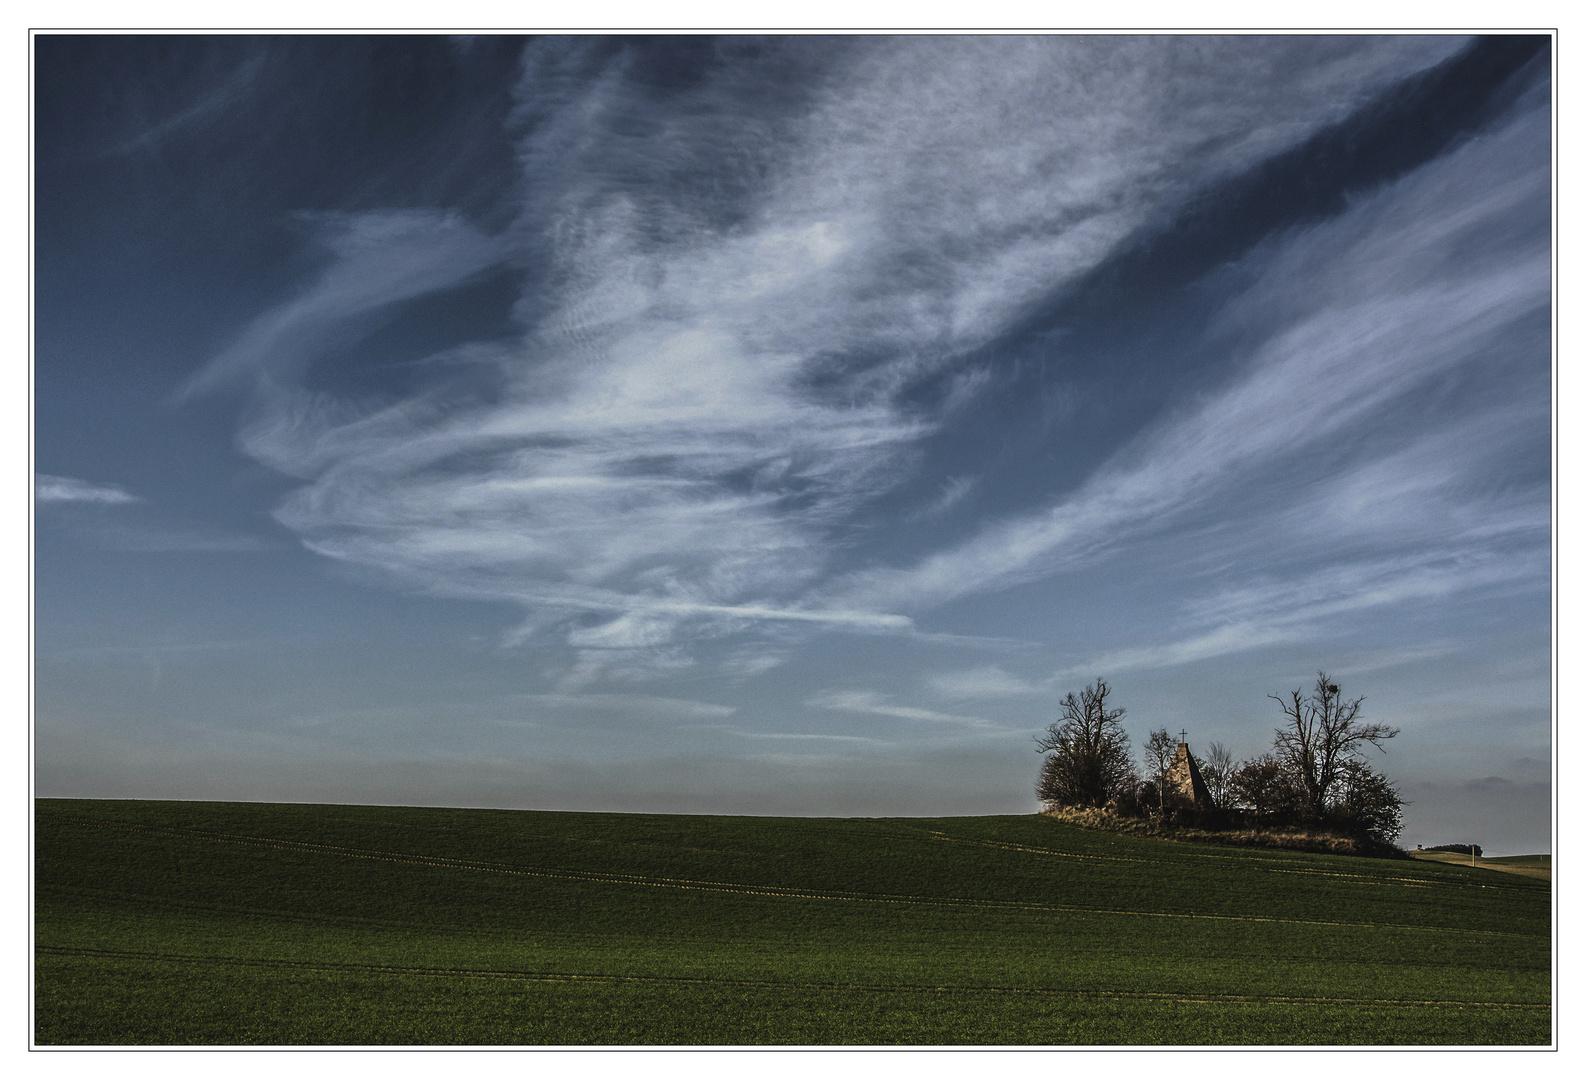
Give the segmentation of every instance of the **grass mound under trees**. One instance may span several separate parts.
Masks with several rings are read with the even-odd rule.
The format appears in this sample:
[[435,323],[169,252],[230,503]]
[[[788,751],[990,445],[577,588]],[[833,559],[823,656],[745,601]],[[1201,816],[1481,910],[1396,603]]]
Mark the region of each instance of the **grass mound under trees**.
[[1298,851],[1371,858],[1406,859],[1411,856],[1396,846],[1368,835],[1341,833],[1314,826],[1289,825],[1272,827],[1241,823],[1235,813],[1181,811],[1175,814],[1130,817],[1118,814],[1106,808],[1079,808],[1057,807],[1042,813],[1070,825],[1136,836],[1235,847]]
[[1082,829],[1041,815],[934,819],[805,819],[558,813],[350,806],[43,800],[36,804],[36,1041],[41,1044],[699,1044],[1548,1044],[1551,1040],[1551,892],[1545,883],[1429,862],[1392,862],[1293,852],[1218,850]]

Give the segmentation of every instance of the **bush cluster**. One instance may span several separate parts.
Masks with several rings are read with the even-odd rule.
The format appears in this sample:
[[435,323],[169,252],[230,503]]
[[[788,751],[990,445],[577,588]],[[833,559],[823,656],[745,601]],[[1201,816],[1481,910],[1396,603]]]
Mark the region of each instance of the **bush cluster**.
[[1272,750],[1237,764],[1222,746],[1213,743],[1209,760],[1193,759],[1206,784],[1206,794],[1194,802],[1169,781],[1169,746],[1175,746],[1165,729],[1151,733],[1144,776],[1133,763],[1128,736],[1121,727],[1122,708],[1107,709],[1108,685],[1103,679],[1062,701],[1063,718],[1036,742],[1045,755],[1036,793],[1048,809],[1102,808],[1121,818],[1151,818],[1166,824],[1204,829],[1322,829],[1390,844],[1401,834],[1403,800],[1393,785],[1364,758],[1363,747],[1380,745],[1399,732],[1385,725],[1360,720],[1361,697],[1348,702],[1325,673],[1308,696],[1297,690],[1277,699],[1287,722],[1276,730]]
[[1437,852],[1448,852],[1468,855],[1473,853],[1479,859],[1482,855],[1481,845],[1469,844],[1442,844],[1425,848],[1424,851]]

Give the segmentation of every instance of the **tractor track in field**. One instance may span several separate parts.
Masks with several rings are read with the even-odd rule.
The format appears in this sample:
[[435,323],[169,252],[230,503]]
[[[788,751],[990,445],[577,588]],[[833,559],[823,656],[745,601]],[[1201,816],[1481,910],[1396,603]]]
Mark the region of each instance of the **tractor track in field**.
[[[1237,861],[1245,868],[1259,872],[1292,874],[1340,879],[1361,883],[1407,888],[1465,887],[1464,883],[1456,883],[1413,878],[1319,870],[1310,868],[1298,869],[1266,865],[1266,860],[1253,860],[1242,856],[1195,852],[1174,853],[1189,858]],[[1061,858],[1160,865],[1168,861],[1121,856],[1076,853],[999,841],[966,839],[952,836],[937,830],[930,830],[922,834],[942,842],[982,847],[1019,853]]]
[[541,972],[494,969],[309,961],[46,946],[39,946],[37,953],[59,957],[253,968],[290,972],[579,984],[617,984],[734,989],[755,989],[827,993],[983,995],[1026,996],[1080,1000],[1134,1001],[1218,1005],[1271,1005],[1481,1009],[1547,1011],[1551,1004],[1458,1000],[1371,998],[1246,994],[1205,994],[1141,991],[1090,990],[976,985],[822,983],[773,980],[565,972]]
[[[1268,916],[1149,911],[981,899],[800,889],[791,887],[511,865],[480,860],[469,860],[257,836],[66,817],[57,817],[60,823],[177,839],[226,844],[349,859],[521,877],[783,899],[978,909],[999,911],[1122,916],[1127,917],[1264,923],[1285,925],[1422,932],[1444,935],[1453,933],[1497,938],[1528,938],[1536,935],[1502,931],[1331,920],[1282,918]],[[966,840],[1019,850],[1018,846]]]

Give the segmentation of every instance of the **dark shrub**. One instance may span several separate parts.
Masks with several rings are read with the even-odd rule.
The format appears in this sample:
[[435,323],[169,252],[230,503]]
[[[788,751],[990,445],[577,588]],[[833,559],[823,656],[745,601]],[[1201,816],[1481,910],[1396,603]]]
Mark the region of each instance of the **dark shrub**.
[[1474,848],[1474,855],[1479,858],[1483,855],[1480,845],[1466,844],[1442,844],[1425,848],[1424,851],[1441,852],[1450,852],[1469,855]]

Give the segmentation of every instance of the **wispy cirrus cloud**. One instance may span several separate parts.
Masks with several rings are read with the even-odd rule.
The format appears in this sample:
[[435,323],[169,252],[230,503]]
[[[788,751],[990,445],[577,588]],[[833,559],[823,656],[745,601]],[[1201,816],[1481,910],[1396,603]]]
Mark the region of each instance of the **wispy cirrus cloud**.
[[[515,228],[489,238],[455,217],[407,212],[337,218],[334,262],[313,288],[259,320],[187,386],[189,396],[243,376],[264,388],[241,444],[256,458],[306,481],[277,514],[313,549],[439,595],[514,601],[527,613],[520,637],[554,630],[591,674],[623,657],[665,656],[681,642],[777,626],[899,632],[912,627],[905,612],[1030,573],[1073,529],[1059,520],[1008,525],[994,536],[912,570],[827,584],[861,510],[910,474],[918,446],[945,414],[903,395],[1092,270],[1138,231],[1163,223],[1202,186],[1254,164],[1346,115],[1391,82],[1451,55],[1463,42],[1450,38],[885,38],[854,43],[845,65],[820,68],[771,108],[764,81],[799,65],[784,54],[762,72],[739,65],[678,93],[652,94],[639,84],[632,56],[554,40],[530,45],[520,88],[524,209]],[[295,380],[345,327],[404,300],[454,285],[510,256],[535,260],[542,271],[519,307],[523,339],[489,351],[502,391],[462,405],[422,396],[375,408],[307,392]],[[1148,510],[1162,500],[1132,492],[1126,477],[1111,496]],[[942,492],[943,509],[969,492],[963,480]],[[1098,507],[1080,513],[1116,522],[1119,513]]]
[[925,506],[909,515],[908,520],[921,520],[939,517],[963,501],[975,487],[978,478],[962,476],[951,476],[942,483],[938,497]]
[[[1469,551],[1438,551],[1372,561],[1351,561],[1235,586],[1192,597],[1157,639],[1123,647],[1099,650],[1042,677],[1022,677],[994,665],[938,673],[925,679],[928,690],[942,697],[959,700],[988,700],[1045,696],[1096,677],[1173,668],[1322,637],[1341,622],[1374,612],[1425,607],[1461,594],[1511,597],[1517,589],[1540,589],[1546,586],[1546,565]],[[1420,650],[1398,650],[1369,662],[1336,667],[1341,675],[1446,655],[1452,648],[1445,645]]]
[[1190,608],[1191,619],[1202,624],[1255,624],[1264,632],[1304,626],[1339,615],[1367,609],[1436,600],[1460,593],[1499,588],[1507,591],[1526,583],[1534,587],[1546,585],[1546,568],[1485,550],[1453,549],[1370,560],[1350,560],[1279,579],[1230,587],[1194,602]]
[[957,725],[975,728],[993,727],[991,723],[983,718],[943,713],[910,706],[893,704],[886,695],[867,690],[829,690],[813,696],[806,703],[812,707],[848,713],[937,724]]
[[730,718],[738,711],[735,707],[687,699],[650,695],[557,693],[518,695],[511,699],[534,709],[549,712],[600,712],[628,718],[674,721]]
[[124,505],[143,501],[118,485],[94,483],[74,478],[39,473],[34,476],[34,496],[37,503],[54,504]]
[[[1551,533],[1550,472],[1538,468],[1549,431],[1549,401],[1544,387],[1536,386],[1538,393],[1489,398],[1473,410],[1391,441],[1388,448],[1314,485],[1311,492],[1271,523],[1271,530],[1284,536],[1286,547],[1415,549],[1431,557],[1464,548],[1476,550],[1501,546],[1545,546]],[[1538,382],[1539,369],[1530,375]]]
[[[1510,598],[1519,590],[1543,591],[1547,586],[1548,568],[1545,558],[1518,559],[1489,551],[1456,548],[1435,550],[1382,559],[1359,559],[1244,583],[1190,599],[1164,639],[1098,652],[1031,685],[1053,688],[1070,681],[1108,674],[1176,667],[1225,656],[1315,639],[1372,612],[1414,610],[1462,595]],[[941,676],[946,689],[959,684],[952,674]],[[975,681],[965,673],[963,686],[973,689]]]
[[737,737],[756,740],[783,741],[808,741],[879,745],[891,745],[888,741],[865,736],[823,733],[773,732],[746,731],[738,729],[722,728],[724,733]]
[[[1367,444],[1389,410],[1467,365],[1488,362],[1507,335],[1537,347],[1536,321],[1550,304],[1549,201],[1547,115],[1535,109],[1497,133],[1482,137],[1356,206],[1336,220],[1287,238],[1253,257],[1259,281],[1225,311],[1224,322],[1256,336],[1240,376],[1129,444],[1074,493],[1047,510],[995,523],[964,544],[928,557],[912,568],[863,572],[832,593],[853,606],[913,611],[1096,561],[1182,522],[1183,515],[1229,499],[1242,487],[1269,480],[1275,469]],[[1373,469],[1379,479],[1424,461],[1426,450],[1412,449],[1359,468],[1351,475],[1367,498]],[[1512,506],[1466,501],[1465,511],[1512,524]],[[1478,411],[1453,438],[1470,447],[1489,424]],[[1404,483],[1434,485],[1435,471]],[[1347,500],[1334,496],[1333,514],[1346,512]]]
[[[233,531],[200,521],[175,520],[119,485],[95,483],[69,477],[41,473],[35,474],[35,501],[51,509],[51,527],[64,529],[89,546],[106,550],[134,552],[249,552],[277,550],[282,546],[279,541]],[[125,507],[108,518],[89,508]]]
[[[486,236],[455,213],[404,210],[364,213],[314,215],[332,262],[313,284],[294,299],[254,321],[232,345],[212,359],[178,391],[177,400],[186,400],[236,379],[294,384],[307,366],[327,349],[366,329],[357,323],[404,301],[454,287],[501,262],[508,251],[500,239]],[[274,454],[269,439],[253,438],[249,446],[275,468],[312,468],[313,460],[299,461],[306,447],[283,448]],[[288,415],[315,402],[278,390],[268,407]],[[261,422],[267,430],[281,431],[280,418]]]
[[998,665],[983,665],[975,668],[936,673],[927,679],[927,684],[934,693],[944,697],[959,699],[980,699],[1021,697],[1049,693],[1053,685],[1050,679],[1027,679],[1008,672]]
[[213,123],[244,99],[250,92],[265,62],[265,57],[261,52],[237,66],[230,76],[187,107],[146,126],[108,151],[107,155],[125,155],[154,151],[171,139]]

